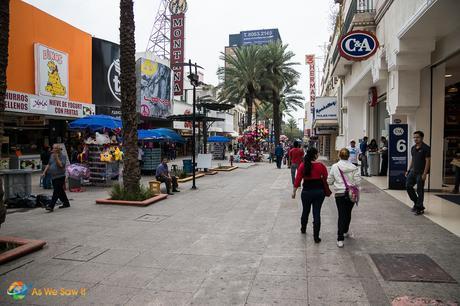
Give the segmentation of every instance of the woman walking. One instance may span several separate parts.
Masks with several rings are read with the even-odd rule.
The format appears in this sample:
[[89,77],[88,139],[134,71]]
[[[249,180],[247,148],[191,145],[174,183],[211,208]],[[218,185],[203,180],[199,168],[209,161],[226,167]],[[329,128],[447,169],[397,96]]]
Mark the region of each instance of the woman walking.
[[328,187],[326,180],[328,174],[327,169],[322,163],[315,161],[318,157],[318,153],[317,149],[312,147],[308,149],[303,161],[298,168],[294,184],[292,197],[294,200],[298,188],[299,188],[303,179],[303,187],[301,197],[303,209],[301,220],[301,233],[305,234],[309,215],[312,205],[313,207],[313,230],[315,243],[322,242],[319,236],[321,223],[321,209],[325,196],[329,196],[331,193]]
[[347,186],[358,186],[361,180],[361,178],[358,167],[348,161],[350,154],[349,150],[345,148],[340,150],[339,155],[340,160],[332,166],[327,180],[330,185],[334,184],[336,205],[338,210],[338,231],[337,246],[341,249],[344,245],[344,238],[349,236],[349,227],[351,220],[351,214],[354,204],[350,199]]
[[53,191],[52,200],[49,206],[45,207],[47,211],[52,212],[56,203],[58,199],[64,204],[58,207],[61,208],[65,208],[70,207],[70,204],[64,189],[66,173],[66,160],[65,156],[61,153],[61,148],[58,144],[54,144],[52,150],[52,154],[50,158],[49,162],[44,171],[43,176],[45,176],[49,173],[52,178]]

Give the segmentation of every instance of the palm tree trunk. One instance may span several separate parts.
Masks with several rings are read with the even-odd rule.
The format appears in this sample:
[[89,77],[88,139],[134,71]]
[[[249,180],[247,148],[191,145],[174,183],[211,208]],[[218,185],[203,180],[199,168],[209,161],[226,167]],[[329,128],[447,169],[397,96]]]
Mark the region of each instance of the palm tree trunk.
[[278,96],[279,95],[274,94],[273,109],[273,114],[274,134],[274,138],[275,144],[279,143],[280,141],[281,127],[281,117],[280,106],[281,102]]
[[254,95],[250,93],[246,95],[245,100],[246,98],[247,110],[247,119],[245,128],[246,128],[252,125],[253,107],[254,99]]
[[[8,63],[8,54],[9,32],[9,18],[10,14],[9,9],[10,0],[2,0],[0,3],[0,149],[2,144],[3,134],[4,113],[5,107],[5,98],[7,86],[7,80],[6,75]],[[6,214],[6,209],[4,203],[3,176],[0,176],[0,225],[5,222]],[[1,156],[1,149],[0,151],[0,158]]]
[[125,153],[124,157],[123,186],[128,193],[137,193],[139,189],[140,175],[140,170],[138,158],[138,151],[137,118],[136,95],[135,55],[135,38],[134,33],[135,29],[133,7],[133,0],[120,0],[120,63],[121,73],[120,77],[121,91],[121,105],[123,129],[123,145]]

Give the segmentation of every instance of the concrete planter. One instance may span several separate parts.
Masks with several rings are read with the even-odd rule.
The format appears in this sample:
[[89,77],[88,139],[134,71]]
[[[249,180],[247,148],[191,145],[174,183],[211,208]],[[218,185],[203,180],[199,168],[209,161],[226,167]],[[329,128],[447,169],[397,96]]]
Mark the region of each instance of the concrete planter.
[[[183,183],[193,180],[193,176],[188,176],[188,177],[181,179],[178,178],[178,183]],[[205,176],[205,174],[203,173],[196,173],[195,178],[199,178]]]
[[198,172],[201,174],[208,175],[214,175],[218,174],[218,172],[213,170],[208,170],[207,172],[203,171]]
[[221,166],[219,169],[219,167],[211,169],[211,170],[216,171],[223,171],[227,172],[232,171],[238,168],[237,166]]
[[96,200],[96,204],[120,205],[131,206],[148,206],[159,201],[166,199],[168,195],[166,194],[160,194],[148,199],[147,199],[143,201],[126,201],[122,200],[102,199],[98,199]]
[[13,260],[19,258],[28,254],[36,251],[42,248],[47,242],[40,240],[35,240],[19,238],[6,236],[0,236],[0,242],[5,243],[11,243],[19,245],[19,246],[15,248],[0,254],[0,265]]

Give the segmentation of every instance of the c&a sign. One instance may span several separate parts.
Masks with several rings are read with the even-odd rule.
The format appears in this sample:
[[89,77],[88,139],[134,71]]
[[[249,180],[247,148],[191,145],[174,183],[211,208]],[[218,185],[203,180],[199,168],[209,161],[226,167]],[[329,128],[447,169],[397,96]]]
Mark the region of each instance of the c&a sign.
[[174,93],[175,96],[183,94],[183,79],[184,67],[177,64],[182,64],[184,61],[184,38],[185,16],[182,12],[181,14],[175,14],[171,15],[171,35],[170,39],[171,45],[170,55],[171,61],[171,68],[173,69]]
[[345,58],[351,61],[361,61],[366,59],[372,56],[378,49],[379,43],[375,35],[368,31],[356,30],[357,31],[352,31],[342,36],[339,42],[339,47],[340,55]]

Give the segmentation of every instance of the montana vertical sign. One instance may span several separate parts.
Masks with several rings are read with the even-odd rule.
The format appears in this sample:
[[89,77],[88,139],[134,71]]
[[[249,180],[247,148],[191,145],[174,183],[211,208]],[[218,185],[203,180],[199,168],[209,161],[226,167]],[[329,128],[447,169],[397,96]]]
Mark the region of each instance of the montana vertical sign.
[[174,94],[175,96],[182,95],[183,93],[184,68],[182,64],[184,61],[184,39],[185,17],[184,13],[171,15],[171,37],[170,35],[171,49],[170,53],[171,61],[171,66],[173,70]]
[[367,31],[358,30],[356,31],[352,31],[342,36],[339,42],[339,47],[340,55],[345,58],[351,61],[361,61],[366,59],[372,56],[378,49],[379,43],[375,35]]

